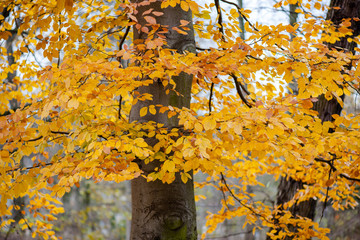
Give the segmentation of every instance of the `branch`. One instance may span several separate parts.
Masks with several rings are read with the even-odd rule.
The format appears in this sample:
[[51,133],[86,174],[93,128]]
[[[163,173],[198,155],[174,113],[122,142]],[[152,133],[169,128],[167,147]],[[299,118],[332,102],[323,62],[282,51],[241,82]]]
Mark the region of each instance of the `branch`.
[[[53,165],[55,163],[51,163],[41,164],[40,163],[31,167],[25,167],[27,168],[20,167],[16,167],[6,171],[5,173],[8,173],[13,172],[19,170],[23,171],[25,170],[29,170],[40,167]],[[2,176],[1,172],[0,175],[1,176]]]
[[243,94],[239,85],[239,81],[238,83],[237,78],[234,74],[230,74],[231,77],[233,78],[236,89],[239,96],[246,105],[247,107],[252,108],[253,106],[254,105],[250,104]]
[[51,131],[51,133],[56,134],[60,134],[67,135],[68,136],[72,134],[70,132],[58,131]]
[[[323,218],[325,209],[326,209],[329,195],[330,184],[328,187],[327,185],[326,194],[323,207],[321,215],[319,222],[320,224]],[[329,169],[328,180],[330,180],[331,176],[332,169],[331,168]]]
[[214,0],[215,2],[215,4],[218,16],[218,23],[220,26],[219,30],[221,33],[221,37],[223,41],[225,41],[224,30],[222,19],[222,15],[221,8],[219,1],[220,0]]
[[226,188],[229,192],[232,197],[242,206],[248,209],[255,215],[259,217],[264,219],[266,222],[271,223],[267,218],[258,213],[256,213],[254,209],[253,209],[249,206],[243,203],[242,202],[232,191],[227,184],[226,180],[223,174],[224,173],[220,173],[221,177],[221,180],[224,184]]
[[122,50],[123,43],[124,43],[129,32],[130,28],[130,26],[127,26],[125,33],[119,44],[119,50]]
[[[336,158],[330,160],[326,160],[321,158],[315,158],[314,160],[318,162],[323,162],[329,165],[332,171],[334,172],[338,171],[336,167],[334,166],[333,162]],[[360,182],[360,178],[353,178],[346,175],[342,173],[340,173],[339,176],[348,180]]]
[[196,46],[196,49],[202,51],[209,51],[212,49],[208,48],[203,48]]
[[211,114],[212,108],[211,110],[212,102],[211,104],[212,100],[212,97],[213,93],[214,83],[212,81],[210,91],[209,102],[208,107],[209,105],[209,115]]
[[119,100],[118,115],[118,119],[121,119],[122,118],[121,114],[121,110],[122,106],[121,108],[122,101],[122,97],[120,94]]
[[241,11],[241,8],[236,4],[232,2],[225,0],[221,0],[222,2],[235,6],[237,8],[238,12],[244,20],[248,22],[251,27],[256,31],[259,31],[249,20]]
[[[68,136],[69,136],[73,133],[61,131],[50,131],[51,133],[56,134],[60,134]],[[39,137],[32,139],[24,141],[25,142],[32,142],[37,141],[45,137],[43,136],[39,136]]]
[[9,5],[3,9],[2,13],[1,14],[3,17],[2,21],[1,19],[0,22],[0,26],[2,25],[5,20],[10,14],[10,9],[9,11],[11,3],[9,3]]
[[103,38],[106,36],[113,34],[117,32],[121,32],[124,28],[116,29],[118,30],[113,30],[113,28],[110,29],[97,38],[96,42],[94,43],[96,44]]
[[250,93],[243,84],[239,81],[238,82],[242,90],[248,95],[250,95]]
[[[11,114],[12,110],[14,113],[16,110],[21,108],[20,105],[19,107],[11,108],[13,109],[3,112],[5,113],[0,114],[0,117],[5,116],[11,115],[12,113]],[[31,103],[26,103],[22,109],[20,110],[23,110],[27,107],[31,105]]]
[[345,83],[351,87],[351,88],[357,92],[357,94],[359,94],[360,96],[360,90],[356,88],[350,83],[348,81],[344,80],[344,84]]
[[[125,33],[119,44],[119,51],[122,50],[123,44],[125,41],[128,34],[130,30],[130,26],[127,26]],[[121,113],[122,96],[120,94],[119,100],[118,115],[118,119],[121,119],[122,118]],[[118,57],[118,59],[120,67],[121,67],[121,57]]]

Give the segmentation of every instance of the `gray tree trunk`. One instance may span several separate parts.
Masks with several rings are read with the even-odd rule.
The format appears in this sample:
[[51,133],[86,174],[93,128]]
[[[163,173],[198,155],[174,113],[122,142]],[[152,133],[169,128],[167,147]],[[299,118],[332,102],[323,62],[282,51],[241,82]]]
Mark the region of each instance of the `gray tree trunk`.
[[[185,185],[182,181],[179,174],[176,174],[176,178],[173,183],[167,184],[157,180],[153,182],[149,182],[141,176],[131,181],[132,193],[132,209],[131,240],[188,240],[197,239],[196,222],[196,214],[194,196],[194,187],[191,179]],[[174,106],[180,108],[185,107],[189,108],[190,104],[192,77],[185,74],[180,74],[180,76],[174,78],[176,85],[176,90],[183,96],[178,96],[174,93],[166,94],[161,79],[148,86],[144,86],[137,89],[140,94],[149,93],[154,97],[151,101],[139,101],[132,107],[130,115],[130,122],[136,121],[141,122],[153,121],[164,124],[165,127],[171,128],[177,126],[178,122],[176,118],[168,119],[167,113],[161,114],[157,112],[156,115],[147,114],[141,118],[139,112],[142,107],[160,104],[164,106]],[[175,49],[181,52],[185,50],[195,52],[195,43],[192,22],[192,13],[183,11],[178,4],[175,8],[169,7],[165,9],[160,9],[161,1],[155,1],[146,6],[138,7],[136,16],[140,25],[144,26],[146,22],[142,14],[147,10],[152,8],[156,11],[165,13],[161,16],[156,18],[157,23],[168,26],[169,31],[166,35],[167,47],[171,49]],[[162,163],[154,161],[146,165],[144,162],[138,161],[139,166],[145,175],[154,171]],[[182,35],[173,30],[172,27],[180,25],[180,20],[185,20],[191,23],[187,26],[191,29],[187,35]],[[143,32],[138,32],[134,27],[134,41],[143,40],[147,38],[147,34]],[[149,145],[153,145],[157,142],[155,138],[145,139]]]
[[[245,40],[245,32],[244,19],[240,14],[239,19],[239,26],[241,30],[240,34],[240,38],[244,40]],[[238,0],[238,4],[239,8],[243,8],[243,0]]]
[[[335,25],[339,25],[344,18],[360,18],[360,0],[332,0],[330,4],[331,9],[329,11],[327,15],[327,19],[332,21]],[[336,114],[340,115],[342,108],[335,98],[328,101],[322,94],[314,105],[313,109],[318,111],[318,115],[322,122],[327,121],[333,121],[332,115]],[[298,190],[303,188],[303,182],[291,179],[287,180],[285,178],[281,178],[278,188],[277,201],[276,199],[277,205],[281,205],[292,199]],[[313,220],[315,216],[316,201],[312,199],[311,200],[302,202],[293,206],[290,210],[294,216],[299,216],[306,217]],[[342,51],[349,51],[353,53],[356,45],[354,41],[348,43],[347,38],[341,38],[340,41],[333,44],[328,44],[329,48],[335,48]],[[352,21],[351,29],[353,30],[353,37],[360,35],[360,23],[357,21]],[[290,23],[294,25],[294,20],[294,16],[290,18]],[[296,228],[288,228],[294,231],[296,231]],[[292,239],[291,237],[287,237],[286,240]],[[290,6],[291,11],[295,9]],[[332,7],[339,7],[339,9],[335,9]],[[350,64],[347,68],[351,68]]]
[[[25,197],[19,197],[13,199],[13,205],[14,207],[12,211],[12,219],[15,221],[10,224],[9,232],[6,233],[5,240],[14,236],[9,236],[13,233],[18,237],[22,235],[24,231],[19,228],[17,228],[16,234],[14,233],[14,229],[18,226],[19,221],[24,218],[23,212],[25,208]],[[5,45],[7,52],[7,64],[10,66],[16,63],[13,55],[14,51],[13,47],[17,37],[16,30],[17,32],[17,26],[11,33],[11,34],[6,41]],[[8,72],[5,84],[11,84],[12,91],[17,91],[19,87],[14,81],[17,74],[15,70],[14,72]],[[11,99],[9,102],[9,109],[15,110],[20,107],[20,102],[16,99]],[[5,17],[0,23],[0,27],[1,26],[6,17],[10,15],[11,11],[6,7],[1,14]],[[24,163],[24,158],[20,162],[20,167],[23,167]],[[0,150],[2,147],[0,145]]]

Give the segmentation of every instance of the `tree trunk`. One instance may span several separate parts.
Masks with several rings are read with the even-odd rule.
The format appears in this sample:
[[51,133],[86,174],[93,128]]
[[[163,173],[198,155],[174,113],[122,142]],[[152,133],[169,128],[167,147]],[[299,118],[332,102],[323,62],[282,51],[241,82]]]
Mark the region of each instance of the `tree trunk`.
[[[191,179],[185,185],[182,181],[179,174],[176,174],[175,180],[170,184],[163,183],[158,180],[149,182],[141,176],[131,181],[132,193],[132,215],[131,234],[130,239],[135,240],[165,240],[169,239],[176,240],[188,240],[197,239],[196,222],[196,214],[194,196],[194,187]],[[167,113],[161,114],[157,112],[155,115],[148,114],[142,117],[140,116],[139,112],[141,108],[159,104],[165,106],[174,106],[180,108],[185,107],[190,108],[190,98],[192,79],[191,75],[181,74],[174,78],[176,85],[176,90],[182,95],[178,96],[173,93],[166,94],[164,86],[160,80],[148,86],[143,86],[137,89],[140,94],[149,93],[153,96],[153,100],[139,101],[132,107],[130,115],[130,122],[136,121],[141,122],[153,121],[164,124],[164,127],[172,128],[178,125],[176,118],[168,118]],[[165,13],[161,16],[156,18],[157,24],[167,25],[170,32],[166,33],[167,47],[171,49],[175,49],[179,51],[195,51],[195,43],[192,22],[192,11],[184,12],[178,4],[175,8],[170,7],[163,9],[160,6],[162,1],[157,1],[145,6],[137,7],[137,12],[136,16],[139,24],[143,26],[147,23],[142,14],[151,8],[155,11]],[[154,161],[148,164],[138,161],[139,166],[144,173],[146,175],[154,171],[154,169],[160,166],[162,162]],[[172,27],[180,25],[180,20],[185,20],[190,22],[188,26],[191,29],[187,35],[182,35],[173,30]],[[135,43],[141,39],[143,40],[147,38],[147,33],[137,31],[134,27],[134,39]],[[157,142],[155,138],[144,139],[149,145],[153,145]]]
[[[9,238],[10,234],[14,232],[13,230],[17,227],[20,220],[24,218],[23,212],[25,207],[25,197],[18,197],[13,199],[13,205],[14,207],[12,211],[12,219],[15,221],[10,224],[9,230],[6,235],[5,240]],[[14,30],[5,42],[5,46],[7,51],[7,63],[9,67],[16,63],[13,55],[14,51],[13,46],[16,40],[17,34],[14,32],[18,29],[16,27]],[[7,73],[6,84],[12,85],[12,91],[17,91],[19,86],[14,81],[17,74],[16,71]],[[16,99],[10,99],[9,102],[9,109],[15,110],[20,107],[20,102]],[[2,13],[4,17],[5,17],[3,21],[5,21],[5,18],[10,15],[10,10],[7,8],[5,8]],[[21,159],[20,163],[20,167],[23,167],[24,163],[24,159]],[[2,25],[2,21],[0,21],[0,26]],[[17,234],[23,234],[18,232],[17,232]],[[16,229],[20,231],[20,228]],[[2,146],[0,146],[1,151]]]
[[[327,19],[332,21],[335,25],[339,25],[344,18],[360,18],[360,0],[332,0],[330,4],[330,9],[327,15]],[[318,111],[318,115],[322,122],[327,121],[333,121],[332,115],[336,114],[340,115],[342,108],[336,99],[326,100],[325,95],[320,95],[318,100],[314,105],[313,109]],[[299,189],[302,189],[304,183],[300,181],[296,181],[291,178],[287,179],[282,177],[279,184],[278,189],[277,197],[276,201],[277,205],[281,205],[291,200]],[[296,204],[290,209],[293,216],[299,216],[306,217],[313,220],[315,216],[316,205],[316,201],[312,199]],[[335,48],[342,51],[349,51],[353,53],[356,45],[354,41],[350,42],[345,38],[341,38],[340,41],[333,44],[328,44],[329,48]],[[360,35],[360,22],[352,20],[351,28],[353,31],[353,37]],[[290,23],[294,25],[294,16],[291,16],[292,11],[296,9],[290,5]],[[295,231],[297,229],[289,227],[290,230]],[[292,239],[290,236],[285,239]],[[334,9],[334,7],[338,7],[338,9]],[[347,68],[351,68],[350,64]],[[344,98],[344,95],[340,97]]]
[[[245,40],[245,30],[244,19],[240,14],[239,17],[239,28],[241,29],[240,36],[241,39]],[[243,0],[238,0],[238,5],[241,10],[243,7]]]

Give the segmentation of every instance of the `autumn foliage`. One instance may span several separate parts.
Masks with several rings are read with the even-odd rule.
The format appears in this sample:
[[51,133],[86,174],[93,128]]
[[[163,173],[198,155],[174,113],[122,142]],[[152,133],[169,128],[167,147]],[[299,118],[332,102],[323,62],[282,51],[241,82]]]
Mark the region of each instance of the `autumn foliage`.
[[[328,48],[329,44],[345,38],[358,43],[360,39],[348,29],[360,19],[343,19],[342,24],[336,25],[311,13],[314,8],[324,12],[328,9],[319,1],[284,0],[277,3],[275,8],[292,3],[302,7],[297,9],[305,18],[294,26],[282,24],[274,26],[262,25],[251,21],[248,11],[221,0],[221,7],[232,7],[230,11],[217,11],[213,2],[199,6],[199,1],[185,0],[166,0],[161,3],[162,9],[179,5],[185,11],[192,11],[198,48],[197,52],[179,52],[166,48],[166,35],[173,31],[186,35],[191,22],[183,20],[171,29],[156,23],[163,13],[150,9],[144,13],[145,25],[139,24],[135,15],[138,7],[154,0],[140,2],[92,0],[24,0],[20,1],[4,0],[0,4],[0,44],[0,77],[3,82],[0,97],[0,205],[1,227],[5,229],[12,223],[11,212],[14,207],[12,199],[26,196],[30,199],[23,211],[23,218],[18,222],[24,228],[31,228],[33,237],[56,239],[56,234],[52,227],[57,215],[63,212],[61,197],[84,179],[120,182],[143,176],[149,181],[161,181],[166,184],[171,183],[178,173],[185,184],[189,179],[191,171],[208,174],[207,181],[194,186],[211,185],[224,194],[221,211],[209,214],[207,218],[208,232],[212,232],[220,222],[238,216],[246,216],[246,223],[254,225],[259,229],[266,227],[277,229],[280,238],[289,233],[287,225],[297,226],[299,239],[306,239],[312,236],[325,240],[328,231],[309,219],[293,216],[287,211],[293,204],[313,198],[321,202],[327,201],[335,210],[357,207],[360,172],[360,116],[351,114],[333,115],[334,122],[322,122],[312,105],[322,93],[327,100],[336,99],[342,106],[344,97],[358,92],[360,81],[360,58],[344,49]],[[158,81],[165,87],[167,92],[177,94],[173,77],[185,72],[193,77],[191,108],[156,105],[140,109],[139,116],[167,114],[168,118],[179,119],[179,127],[170,128],[154,122],[129,122],[130,108],[137,102],[152,99],[150,94],[138,94],[137,88]],[[280,209],[252,199],[247,186],[258,185],[265,186],[258,180],[261,175],[271,175],[275,180],[284,175],[305,182],[304,189],[299,190],[295,197]],[[145,177],[138,165],[138,160],[148,163],[156,160],[162,162],[161,167]],[[148,34],[148,38],[142,42],[132,42],[133,28]],[[15,62],[8,65],[9,49],[6,45],[13,36]],[[239,15],[245,19],[246,40],[238,37],[240,30],[238,21]],[[298,95],[292,94],[287,85],[294,80],[298,85]],[[206,48],[202,44],[202,39],[211,40],[217,47]],[[145,138],[157,138],[157,143],[150,147]],[[297,31],[301,33],[290,42],[290,35]],[[10,100],[18,103],[17,107],[10,109]],[[26,156],[31,156],[31,163],[21,160]],[[8,81],[11,72],[17,75],[12,81]],[[11,13],[4,17],[5,10]]]

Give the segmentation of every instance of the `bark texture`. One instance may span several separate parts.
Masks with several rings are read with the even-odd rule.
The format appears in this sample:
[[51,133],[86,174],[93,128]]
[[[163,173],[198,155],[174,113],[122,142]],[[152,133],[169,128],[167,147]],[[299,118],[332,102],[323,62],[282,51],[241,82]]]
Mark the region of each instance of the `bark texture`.
[[[167,184],[160,181],[148,182],[142,177],[134,179],[131,184],[132,190],[132,207],[131,240],[188,240],[197,239],[196,222],[196,213],[194,197],[194,189],[192,179],[185,184],[182,182],[179,173],[173,183]],[[192,79],[191,75],[181,74],[174,78],[176,85],[176,89],[182,96],[178,96],[170,91],[170,94],[166,94],[161,79],[148,86],[141,87],[137,90],[140,94],[149,93],[154,97],[151,101],[139,101],[132,107],[130,115],[130,121],[135,121],[142,122],[153,121],[164,124],[165,127],[171,128],[177,126],[178,122],[176,117],[168,118],[167,113],[154,115],[148,114],[140,118],[139,112],[142,107],[159,104],[166,106],[174,106],[180,108],[185,107],[190,108],[190,98]],[[195,43],[192,22],[192,13],[183,11],[178,4],[175,8],[169,7],[165,9],[160,9],[161,1],[152,2],[148,5],[138,7],[136,16],[139,23],[143,26],[147,24],[143,16],[143,12],[152,8],[156,11],[165,13],[161,16],[156,18],[157,23],[168,26],[169,31],[166,35],[167,47],[180,51],[195,51]],[[162,163],[154,161],[148,164],[139,161],[138,164],[145,175],[154,171]],[[182,35],[173,30],[172,27],[180,25],[180,20],[185,20],[191,23],[187,26],[191,29],[187,35]],[[134,41],[147,39],[147,34],[143,32],[138,32],[134,27]],[[145,139],[149,145],[153,145],[157,142],[155,138]]]
[[[344,18],[360,18],[360,0],[332,0],[330,4],[330,9],[327,15],[327,20],[332,21],[335,25],[339,25]],[[314,105],[313,109],[318,111],[318,117],[323,121],[333,121],[332,115],[336,114],[340,115],[342,108],[336,99],[327,100],[324,95],[320,95],[318,100]],[[277,205],[281,205],[292,199],[298,190],[303,188],[303,182],[295,180],[291,178],[287,179],[282,177],[279,184],[278,189],[277,197],[276,201]],[[295,216],[299,216],[306,217],[313,220],[315,216],[316,205],[316,201],[312,199],[296,204],[289,210]],[[353,54],[356,43],[347,41],[347,38],[342,38],[333,44],[328,44],[329,48],[334,48],[340,51],[352,52]],[[353,37],[360,35],[360,22],[352,20],[351,28],[353,32]],[[289,227],[292,231],[296,231],[296,228]],[[290,19],[290,23],[294,25],[293,19]],[[287,237],[286,240],[292,239],[291,237]],[[347,68],[351,68],[350,64]]]

